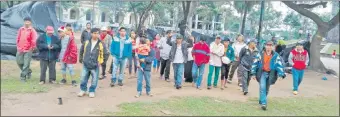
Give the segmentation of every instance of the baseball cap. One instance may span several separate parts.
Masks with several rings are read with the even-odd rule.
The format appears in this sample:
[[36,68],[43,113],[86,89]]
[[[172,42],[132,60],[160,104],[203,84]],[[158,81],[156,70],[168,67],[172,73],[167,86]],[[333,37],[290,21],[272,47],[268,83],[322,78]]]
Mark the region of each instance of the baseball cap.
[[183,36],[179,34],[176,36],[176,39],[183,39]]
[[47,26],[46,29],[46,33],[54,33],[54,28],[51,26]]

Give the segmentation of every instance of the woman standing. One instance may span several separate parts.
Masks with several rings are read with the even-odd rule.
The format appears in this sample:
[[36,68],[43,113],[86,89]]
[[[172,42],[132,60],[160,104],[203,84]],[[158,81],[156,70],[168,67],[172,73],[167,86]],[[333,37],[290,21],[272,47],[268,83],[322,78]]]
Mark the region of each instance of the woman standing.
[[132,70],[132,63],[133,61],[134,68],[134,72],[136,75],[137,67],[136,54],[135,54],[137,46],[137,42],[139,42],[139,38],[137,38],[136,33],[133,29],[130,33],[130,36],[132,40],[132,49],[133,47],[132,52],[132,57],[128,59],[129,61],[128,65],[129,64],[128,68],[129,66],[129,73],[131,76]]
[[[193,63],[194,59],[193,61],[192,51],[193,47],[189,47],[191,48],[188,48],[188,60],[186,64],[185,62],[185,67],[184,72],[185,82],[190,82],[190,84],[193,80],[192,75],[192,69]],[[194,36],[190,36],[188,42],[188,43],[193,44],[194,44],[195,39]],[[194,82],[193,85],[194,87]]]
[[229,70],[230,67],[232,62],[233,62],[235,58],[235,54],[234,50],[230,44],[230,39],[228,38],[222,42],[224,46],[224,56],[222,58],[221,76],[221,90],[225,90],[223,89],[228,87],[226,87],[226,81],[227,81],[226,79],[228,78]]
[[160,38],[159,34],[157,34],[152,42],[151,46],[152,48],[155,52],[155,58],[153,62],[153,67],[154,71],[158,72],[159,71],[160,63],[160,50],[161,49],[157,48],[158,43],[160,42]]

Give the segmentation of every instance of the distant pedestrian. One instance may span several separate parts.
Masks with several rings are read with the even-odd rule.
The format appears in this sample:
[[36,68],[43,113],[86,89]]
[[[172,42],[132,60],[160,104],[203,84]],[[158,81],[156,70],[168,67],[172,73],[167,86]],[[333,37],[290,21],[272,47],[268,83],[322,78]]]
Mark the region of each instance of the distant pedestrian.
[[151,47],[154,49],[155,53],[155,58],[153,64],[153,68],[154,70],[152,71],[157,72],[159,71],[160,63],[160,50],[157,46],[160,42],[160,37],[158,33],[154,38],[154,40],[152,42]]
[[336,50],[333,50],[332,56],[335,60],[336,56]]
[[160,53],[161,69],[160,71],[161,79],[167,80],[165,81],[170,82],[169,78],[171,62],[169,58],[170,57],[170,53],[171,47],[170,45],[166,43],[168,39],[171,39],[173,32],[171,30],[167,30],[169,31],[166,31],[166,37],[162,37],[160,40],[160,43],[157,44],[159,44],[158,47],[160,49]]
[[20,28],[19,27],[17,38],[16,40],[17,46],[16,61],[21,71],[20,76],[21,81],[26,82],[26,79],[30,79],[31,77],[32,70],[30,68],[32,54],[36,47],[37,33],[33,27],[32,26],[31,18],[27,17],[25,18],[24,19],[24,26]]
[[56,82],[56,70],[55,65],[59,55],[61,47],[61,43],[57,36],[53,35],[54,33],[54,28],[51,26],[47,26],[46,29],[46,33],[40,35],[37,41],[37,46],[39,50],[40,66],[41,71],[40,74],[40,80],[39,84],[43,84],[45,83],[46,73],[47,67],[49,70],[49,83],[55,84]]
[[[137,37],[137,35],[135,31],[133,30],[131,31],[130,32],[130,36],[132,43],[132,57],[128,59],[129,69],[129,73],[131,76],[133,70],[136,75],[137,72],[137,66],[136,53],[137,47],[138,49],[137,42],[139,43],[140,41],[139,42],[139,37]],[[133,69],[131,68],[134,67]]]
[[292,69],[293,83],[293,94],[296,95],[298,94],[298,88],[300,84],[302,81],[304,75],[304,71],[309,62],[309,56],[307,50],[304,50],[303,45],[303,43],[299,42],[298,42],[295,48],[290,53],[288,59],[289,64],[292,65]]
[[107,27],[102,27],[101,30],[100,38],[102,43],[105,46],[103,46],[106,51],[106,53],[104,53],[104,60],[102,64],[101,65],[101,74],[99,78],[99,80],[105,79],[106,77],[106,69],[107,61],[109,57],[109,49],[111,44],[112,38],[108,33],[107,31]]
[[[193,47],[189,47],[191,48],[188,48],[188,60],[185,64],[184,69],[184,74],[185,82],[193,83],[192,71],[194,59],[193,58],[192,51]],[[195,39],[194,36],[189,36],[189,39],[187,39],[187,42],[193,45],[195,42],[194,43]],[[194,88],[194,83],[193,86]]]
[[81,33],[81,44],[84,44],[84,42],[91,39],[91,23],[88,22],[86,25],[86,29]]

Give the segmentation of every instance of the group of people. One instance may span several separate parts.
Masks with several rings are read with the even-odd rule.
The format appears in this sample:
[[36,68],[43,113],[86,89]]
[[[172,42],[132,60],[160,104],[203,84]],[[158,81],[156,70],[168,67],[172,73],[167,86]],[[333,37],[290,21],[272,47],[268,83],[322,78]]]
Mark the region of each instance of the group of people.
[[[87,23],[86,28],[81,35],[81,46],[79,54],[79,61],[82,65],[82,69],[79,96],[82,97],[88,92],[89,97],[94,98],[98,80],[106,78],[106,65],[109,57],[112,56],[112,61],[109,72],[111,72],[110,86],[113,87],[116,85],[123,86],[125,66],[128,61],[129,73],[136,73],[137,77],[137,92],[136,99],[142,95],[143,83],[145,81],[146,95],[152,96],[151,89],[151,78],[152,66],[155,72],[159,72],[162,79],[170,83],[170,67],[172,63],[174,78],[174,87],[181,90],[183,78],[192,77],[192,86],[201,90],[205,66],[209,65],[207,84],[207,90],[218,87],[218,79],[221,79],[221,90],[227,87],[227,83],[232,83],[234,72],[237,71],[238,85],[241,89],[244,95],[248,95],[248,89],[251,79],[259,81],[260,90],[259,103],[262,109],[266,111],[267,105],[267,97],[270,85],[274,84],[278,78],[282,79],[285,78],[284,66],[280,55],[274,50],[275,46],[274,41],[267,41],[263,49],[257,48],[257,43],[256,39],[249,39],[245,40],[241,34],[236,37],[236,41],[232,45],[229,38],[223,39],[218,35],[210,45],[206,44],[206,39],[202,38],[196,40],[194,36],[190,36],[185,41],[183,36],[178,34],[173,38],[174,33],[170,30],[166,31],[166,35],[161,37],[159,33],[150,41],[144,31],[138,34],[134,30],[128,31],[123,27],[119,27],[117,36],[110,27],[95,28],[91,28],[91,24]],[[31,77],[32,70],[29,68],[33,50],[37,47],[39,54],[41,71],[39,84],[45,84],[47,66],[49,70],[49,83],[56,83],[56,62],[60,63],[62,74],[61,84],[67,83],[66,76],[66,70],[69,69],[71,84],[75,86],[77,85],[74,75],[74,69],[73,65],[77,63],[78,51],[73,32],[70,25],[63,26],[58,29],[58,36],[54,36],[54,29],[51,25],[46,27],[46,33],[38,35],[32,26],[30,18],[24,18],[24,26],[19,29],[17,40],[17,47],[18,51],[16,56],[18,65],[21,70],[20,78],[24,82]],[[296,48],[292,50],[289,56],[289,63],[292,67],[293,79],[293,93],[298,95],[298,88],[303,78],[304,70],[308,64],[309,60],[307,51],[303,49],[302,43],[297,43]],[[91,75],[92,76],[90,88],[86,86]],[[189,69],[184,69],[187,65]]]

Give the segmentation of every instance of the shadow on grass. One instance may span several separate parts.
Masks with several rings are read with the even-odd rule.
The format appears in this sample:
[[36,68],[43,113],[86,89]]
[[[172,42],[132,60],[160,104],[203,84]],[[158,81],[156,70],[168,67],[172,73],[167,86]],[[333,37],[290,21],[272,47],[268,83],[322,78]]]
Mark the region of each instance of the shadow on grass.
[[[46,80],[47,83],[43,85],[39,85],[40,74],[40,70],[39,61],[31,61],[31,68],[33,72],[32,74],[32,78],[28,80],[26,81],[28,82],[21,82],[20,79],[20,70],[17,65],[16,61],[10,60],[1,60],[1,92],[4,93],[35,93],[46,92],[55,87],[59,86],[59,84],[51,85],[53,84],[48,84],[48,71],[47,69]],[[57,64],[56,73],[57,81],[61,81],[61,73],[60,68],[58,62]],[[75,78],[79,84],[79,79],[80,69],[75,69]],[[68,84],[72,81],[68,80]]]
[[[336,99],[332,97],[319,97],[309,98],[305,97],[285,98],[269,98],[268,107],[268,111],[262,111],[259,106],[257,98],[252,98],[246,102],[234,101],[230,101],[209,97],[173,97],[172,99],[155,102],[144,102],[124,103],[119,106],[121,111],[115,113],[108,111],[94,111],[89,113],[106,116],[148,116],[159,116],[163,115],[180,116],[260,116],[258,115],[265,116],[312,116],[334,116],[339,115],[339,105],[335,103]],[[165,110],[166,114],[163,114]]]

